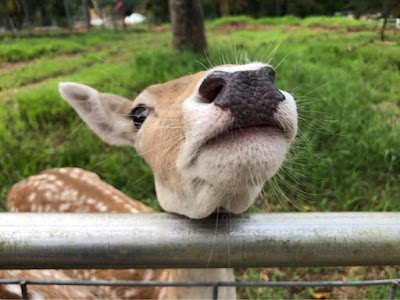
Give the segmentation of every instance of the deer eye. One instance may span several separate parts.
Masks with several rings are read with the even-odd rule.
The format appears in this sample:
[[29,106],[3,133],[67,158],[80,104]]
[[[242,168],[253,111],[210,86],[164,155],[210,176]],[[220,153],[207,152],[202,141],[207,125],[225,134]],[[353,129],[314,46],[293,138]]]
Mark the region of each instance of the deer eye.
[[141,104],[132,109],[130,116],[132,119],[136,128],[139,129],[140,129],[143,123],[149,114],[150,113],[150,109],[149,108],[142,104]]

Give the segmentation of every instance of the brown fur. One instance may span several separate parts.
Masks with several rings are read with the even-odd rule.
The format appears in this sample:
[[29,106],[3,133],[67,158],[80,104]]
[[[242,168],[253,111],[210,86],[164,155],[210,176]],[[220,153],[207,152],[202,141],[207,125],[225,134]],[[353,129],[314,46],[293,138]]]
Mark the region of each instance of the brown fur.
[[[144,126],[144,130],[146,134],[143,138],[140,148],[145,149],[151,149],[142,154],[146,161],[153,170],[157,170],[156,176],[163,181],[173,180],[180,183],[180,177],[175,168],[178,155],[182,149],[183,144],[178,141],[184,140],[184,128],[182,128],[182,102],[193,93],[195,86],[204,75],[204,71],[194,75],[188,76],[162,84],[154,85],[145,90],[156,100],[158,109],[154,112],[159,116],[153,120],[149,117]],[[157,144],[161,140],[163,144]]]

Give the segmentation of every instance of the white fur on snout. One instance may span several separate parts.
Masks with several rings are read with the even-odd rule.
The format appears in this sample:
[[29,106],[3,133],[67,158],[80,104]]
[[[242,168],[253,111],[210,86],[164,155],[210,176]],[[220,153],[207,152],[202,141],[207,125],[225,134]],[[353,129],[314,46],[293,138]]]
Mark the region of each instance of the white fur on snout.
[[271,65],[259,62],[255,62],[251,63],[242,65],[226,65],[218,66],[214,68],[209,70],[207,73],[207,75],[215,71],[221,71],[231,73],[243,71],[254,71],[260,69],[264,67],[271,67]]
[[[263,132],[252,135],[238,135],[238,140],[230,140],[209,145],[206,142],[226,131],[235,120],[229,110],[223,110],[212,103],[202,103],[197,91],[203,80],[199,80],[196,89],[191,96],[184,101],[182,110],[185,138],[183,149],[177,161],[177,168],[182,175],[183,181],[181,185],[179,197],[166,197],[168,189],[161,184],[157,184],[158,193],[164,195],[160,203],[167,210],[187,215],[192,218],[204,218],[221,206],[231,213],[241,213],[247,210],[259,194],[265,182],[271,178],[279,169],[282,164],[297,131],[297,114],[295,101],[291,95],[284,91],[285,100],[279,103],[275,116],[276,120],[283,126],[284,132],[274,128],[266,127]],[[258,63],[236,66],[222,66],[209,71],[203,79],[215,70],[229,72],[256,70],[268,65]]]
[[298,120],[297,109],[295,101],[292,95],[285,91],[281,90],[279,91],[285,96],[285,100],[279,105],[275,114],[275,118],[278,122],[284,129],[286,133],[287,138],[291,143],[293,141],[297,133],[297,126]]
[[222,110],[212,103],[201,103],[198,99],[197,92],[186,100],[183,105],[183,123],[185,127],[185,141],[182,155],[178,158],[177,165],[178,169],[182,169],[190,165],[192,161],[198,154],[199,148],[208,140],[213,137],[214,137],[223,132],[232,124],[233,118],[230,112]]

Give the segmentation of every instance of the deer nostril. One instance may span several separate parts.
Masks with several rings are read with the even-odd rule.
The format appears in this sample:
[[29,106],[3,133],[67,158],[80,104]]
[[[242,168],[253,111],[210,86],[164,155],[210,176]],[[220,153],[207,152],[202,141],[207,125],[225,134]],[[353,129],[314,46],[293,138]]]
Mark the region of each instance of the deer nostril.
[[275,82],[275,78],[276,74],[274,69],[271,68],[267,71],[269,71],[268,73],[269,79],[273,82]]
[[268,99],[276,101],[283,101],[285,100],[285,96],[277,89],[267,92],[264,96],[266,100],[267,99]]
[[204,80],[199,89],[199,93],[202,98],[203,101],[208,103],[212,103],[218,96],[226,85],[226,81],[222,78],[218,77],[209,77]]

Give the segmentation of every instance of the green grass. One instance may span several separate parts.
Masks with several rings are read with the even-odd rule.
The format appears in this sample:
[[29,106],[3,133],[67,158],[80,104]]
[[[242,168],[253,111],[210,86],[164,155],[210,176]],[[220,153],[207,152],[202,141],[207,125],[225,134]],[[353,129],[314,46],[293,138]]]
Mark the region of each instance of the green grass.
[[[209,27],[234,24],[238,21],[253,25],[279,25],[270,30],[256,31],[237,31],[224,35],[213,30],[208,32],[209,50],[208,57],[173,53],[170,46],[170,33],[132,32],[100,32],[64,38],[37,38],[9,39],[0,45],[1,61],[27,61],[4,71],[0,71],[0,167],[0,202],[4,210],[7,190],[16,182],[44,169],[65,166],[77,166],[96,172],[109,183],[136,199],[158,209],[150,170],[132,149],[112,147],[104,144],[86,128],[68,105],[63,102],[57,92],[57,82],[62,81],[76,81],[88,84],[100,90],[115,93],[132,99],[148,85],[165,81],[198,71],[215,64],[253,60],[269,62],[277,67],[277,86],[294,94],[298,104],[300,129],[297,140],[285,165],[273,181],[266,185],[263,199],[251,211],[400,211],[400,185],[400,75],[399,36],[388,32],[389,40],[397,42],[397,46],[370,44],[353,52],[347,49],[377,36],[368,26],[349,31],[359,25],[340,18],[321,18],[299,19],[291,16],[283,18],[266,18],[255,20],[244,17],[214,21]],[[290,269],[280,270],[251,269],[238,271],[242,280],[257,280],[264,271],[270,279],[290,280],[318,278],[318,269]],[[315,290],[255,290],[239,290],[242,298],[310,298]],[[379,298],[387,295],[387,289],[374,288],[362,292],[356,297]],[[371,275],[374,279],[380,276],[395,277],[394,269],[385,269],[381,275]],[[347,275],[346,279],[369,278],[368,268],[366,273]],[[337,276],[341,271],[329,268],[328,273]],[[315,30],[314,26],[330,27],[328,31]],[[341,295],[334,290],[331,295]]]
[[60,37],[41,37],[31,38],[27,37],[17,38],[6,38],[1,41],[0,48],[0,63],[5,62],[13,62],[29,60],[45,56],[52,57],[63,54],[77,53],[82,51],[93,50],[97,47],[101,47],[105,43],[109,43],[112,41],[118,41],[124,33],[106,32],[98,32],[95,34],[83,34]]
[[293,26],[300,25],[301,23],[301,19],[298,17],[288,15],[290,16],[278,17],[265,17],[255,20],[255,24],[260,25],[282,25],[286,26],[290,25]]
[[111,56],[113,54],[118,54],[119,48],[124,45],[120,43],[120,45],[111,45],[109,49],[86,54],[80,53],[75,56],[63,56],[55,58],[45,58],[38,60],[19,66],[17,66],[6,72],[0,72],[0,91],[11,88],[14,88],[27,85],[32,83],[39,82],[45,79],[64,74],[75,72],[82,68],[86,68],[91,65],[101,62],[102,58]]
[[257,19],[243,15],[241,16],[231,16],[218,19],[208,22],[209,28],[217,28],[223,26],[252,25],[288,26],[317,27],[331,29],[335,29],[341,31],[351,31],[372,30],[376,30],[380,27],[379,23],[373,21],[357,20],[344,17],[334,17],[320,16],[310,17],[302,19],[294,16],[274,17],[264,17]]
[[241,16],[230,16],[217,19],[208,22],[208,25],[213,28],[215,27],[224,26],[229,26],[241,24],[254,24],[256,20],[251,17],[244,15]]
[[332,28],[340,29],[343,28],[350,30],[374,30],[380,27],[380,24],[371,20],[367,21],[352,19],[345,17],[335,17],[318,16],[314,17],[309,17],[301,20],[300,25],[310,27],[316,26]]

